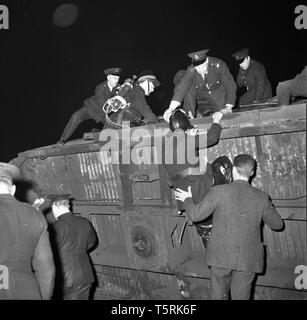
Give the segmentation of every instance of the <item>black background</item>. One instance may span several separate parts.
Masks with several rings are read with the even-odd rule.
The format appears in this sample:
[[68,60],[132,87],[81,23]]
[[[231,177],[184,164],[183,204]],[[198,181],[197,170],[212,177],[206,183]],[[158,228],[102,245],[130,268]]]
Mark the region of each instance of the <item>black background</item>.
[[[235,77],[237,69],[231,54],[242,47],[249,47],[251,56],[260,61],[265,65],[274,93],[278,82],[292,78],[303,69],[307,62],[307,30],[297,30],[293,24],[297,15],[293,12],[298,4],[307,5],[306,1],[219,1],[215,0],[191,1],[157,0],[129,1],[81,0],[70,1],[48,0],[12,0],[0,2],[9,8],[9,30],[0,30],[1,104],[1,146],[0,161],[9,161],[22,151],[55,143],[59,138],[71,114],[81,106],[84,99],[92,95],[97,84],[105,80],[103,69],[119,66],[123,69],[122,80],[140,72],[144,68],[151,68],[163,84],[149,97],[148,101],[156,115],[162,114],[167,107],[172,94],[174,74],[180,69],[186,68],[190,63],[187,52],[210,48],[209,55],[221,58],[226,62]],[[76,4],[79,8],[79,16],[75,23],[65,28],[52,25],[52,14],[57,6],[68,2]],[[91,120],[81,125],[72,138],[80,137],[84,131],[90,130],[98,124]]]

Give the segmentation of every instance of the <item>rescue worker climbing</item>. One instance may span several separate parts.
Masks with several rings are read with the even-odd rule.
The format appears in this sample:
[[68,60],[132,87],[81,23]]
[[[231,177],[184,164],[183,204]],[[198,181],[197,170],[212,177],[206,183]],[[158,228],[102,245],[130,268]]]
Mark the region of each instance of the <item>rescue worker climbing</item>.
[[124,121],[129,123],[130,126],[136,126],[141,125],[141,120],[145,119],[144,120],[146,124],[151,123],[157,123],[158,119],[149,106],[146,101],[146,96],[149,96],[160,84],[156,77],[151,70],[143,70],[139,75],[136,83],[127,95],[125,99],[126,103],[125,107],[120,109],[113,113],[108,117],[110,121],[107,121],[104,128],[113,127],[121,127],[121,125]]

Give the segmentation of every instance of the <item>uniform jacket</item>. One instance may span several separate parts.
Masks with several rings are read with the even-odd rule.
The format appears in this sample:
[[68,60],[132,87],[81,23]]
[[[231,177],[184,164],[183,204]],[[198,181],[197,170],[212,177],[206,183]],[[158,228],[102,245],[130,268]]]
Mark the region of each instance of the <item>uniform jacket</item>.
[[251,186],[249,183],[242,180],[238,180],[231,183],[213,187],[211,190],[199,204],[193,205],[191,198],[185,199],[184,206],[190,219],[194,222],[202,221],[204,219],[214,213],[212,231],[208,246],[207,257],[207,263],[212,266],[242,271],[259,273],[263,271],[264,249],[261,240],[261,224],[262,220],[269,226],[274,229],[280,229],[284,226],[282,219],[270,202],[267,194],[260,190]]
[[67,212],[58,217],[58,218],[50,227],[50,232],[53,243],[55,254],[55,259],[58,268],[57,272],[57,281],[62,280],[64,290],[68,289],[72,289],[78,286],[90,284],[94,281],[94,276],[91,264],[89,259],[88,252],[95,244],[97,241],[97,235],[91,223],[86,218],[74,216],[71,212]]
[[[144,90],[137,83],[129,93],[125,100],[131,105],[124,110],[122,116],[122,121],[130,121],[132,124],[135,123],[137,124],[143,117],[146,123],[157,123],[158,121],[157,117],[152,111],[149,105],[147,104]],[[118,120],[119,112],[110,116],[111,120],[115,122]]]
[[104,123],[105,121],[105,114],[102,109],[103,106],[106,101],[114,95],[117,88],[114,88],[111,92],[106,80],[97,86],[95,90],[95,95],[89,98],[84,101],[84,105],[86,106],[88,111],[91,116],[96,122],[100,122]]
[[259,62],[253,59],[250,59],[250,64],[246,71],[240,68],[236,79],[239,89],[243,86],[247,87],[247,92],[242,95],[239,99],[239,105],[252,103],[254,101],[260,101],[272,97],[272,92],[271,85],[267,77],[265,69],[263,65]]
[[1,194],[0,197],[0,265],[8,267],[9,277],[9,289],[0,288],[0,299],[49,299],[53,291],[55,270],[54,263],[47,230],[47,224],[43,215],[28,204],[17,201],[13,196]]
[[188,108],[195,117],[196,100],[205,101],[209,104],[216,105],[221,109],[224,108],[226,104],[235,104],[236,96],[236,84],[226,64],[220,59],[213,57],[209,57],[208,68],[208,72],[204,79],[196,70],[193,66],[188,67],[181,81],[175,86],[174,93],[172,100],[180,102],[184,99],[185,108]]

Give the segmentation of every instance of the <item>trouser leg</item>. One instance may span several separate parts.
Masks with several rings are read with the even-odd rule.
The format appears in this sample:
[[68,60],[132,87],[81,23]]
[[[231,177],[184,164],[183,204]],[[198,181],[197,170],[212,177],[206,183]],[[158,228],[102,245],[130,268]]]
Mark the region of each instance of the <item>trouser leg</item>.
[[64,300],[88,300],[91,287],[91,284],[87,284],[87,285],[78,286],[72,290],[70,290],[64,293]]
[[232,274],[231,291],[231,296],[232,300],[249,300],[251,291],[252,283],[255,277],[255,273],[251,273],[239,271],[234,270]]
[[196,115],[196,105],[195,94],[195,90],[191,89],[190,89],[186,95],[183,100],[183,109],[186,111],[187,115],[192,115],[195,119]]
[[232,270],[230,269],[219,268],[217,267],[211,266],[211,298],[215,300],[227,300],[229,296],[229,292],[231,283],[232,275]]
[[92,118],[88,112],[87,108],[84,106],[81,108],[73,113],[62,134],[60,140],[64,142],[67,141],[74,132],[79,125],[81,123],[84,121]]
[[196,114],[197,112],[197,117],[206,116],[208,116],[216,112],[221,110],[221,107],[217,104],[213,102],[209,101],[197,101],[197,109]]
[[290,104],[291,92],[291,88],[292,82],[290,79],[289,81],[279,82],[279,83],[276,90],[278,103],[278,106],[288,105]]

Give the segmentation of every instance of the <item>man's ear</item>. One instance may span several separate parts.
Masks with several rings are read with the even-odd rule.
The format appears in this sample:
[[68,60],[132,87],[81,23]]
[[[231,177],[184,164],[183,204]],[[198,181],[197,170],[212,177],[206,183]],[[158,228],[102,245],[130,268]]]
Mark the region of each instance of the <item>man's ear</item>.
[[16,191],[16,185],[12,185],[10,192],[10,193],[13,197]]

